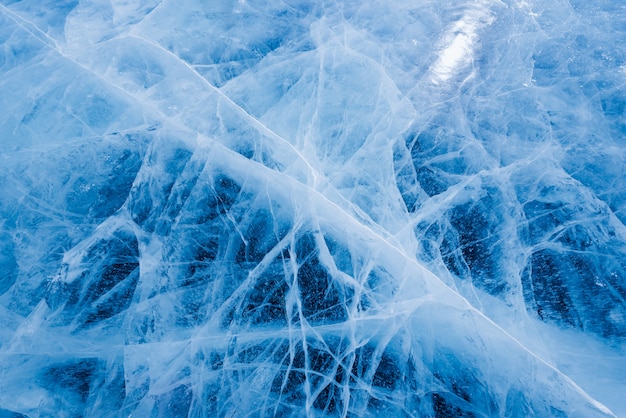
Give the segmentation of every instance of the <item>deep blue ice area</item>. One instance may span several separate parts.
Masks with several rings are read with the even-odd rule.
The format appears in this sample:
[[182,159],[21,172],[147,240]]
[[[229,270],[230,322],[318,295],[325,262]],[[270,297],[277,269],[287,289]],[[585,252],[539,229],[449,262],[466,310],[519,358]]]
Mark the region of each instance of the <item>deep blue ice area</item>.
[[626,7],[617,0],[554,0],[350,1],[0,0],[0,417],[626,417]]

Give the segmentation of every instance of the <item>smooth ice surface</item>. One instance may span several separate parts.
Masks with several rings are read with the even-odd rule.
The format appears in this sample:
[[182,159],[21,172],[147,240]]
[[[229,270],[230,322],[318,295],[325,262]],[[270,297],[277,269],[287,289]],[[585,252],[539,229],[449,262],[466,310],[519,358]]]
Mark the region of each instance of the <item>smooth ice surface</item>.
[[0,417],[146,416],[189,417],[337,416],[342,417],[587,417],[626,416],[626,113],[626,7],[620,1],[486,1],[317,1],[0,0]]

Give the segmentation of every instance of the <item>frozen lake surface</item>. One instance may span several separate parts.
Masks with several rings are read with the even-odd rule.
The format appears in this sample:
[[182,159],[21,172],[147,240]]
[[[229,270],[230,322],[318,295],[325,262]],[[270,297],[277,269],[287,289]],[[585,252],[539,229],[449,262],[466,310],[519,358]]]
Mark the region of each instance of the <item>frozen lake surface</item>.
[[348,1],[0,0],[0,407],[1,417],[290,417],[626,417],[626,5],[619,1],[554,0]]

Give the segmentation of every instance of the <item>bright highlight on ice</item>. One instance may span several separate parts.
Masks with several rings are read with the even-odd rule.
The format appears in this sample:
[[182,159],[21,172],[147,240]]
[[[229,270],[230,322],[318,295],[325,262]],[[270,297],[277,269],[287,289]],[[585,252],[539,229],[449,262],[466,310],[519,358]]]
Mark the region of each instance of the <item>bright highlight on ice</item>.
[[464,15],[460,21],[456,22],[453,26],[444,36],[445,47],[441,50],[432,70],[433,76],[432,83],[437,84],[445,82],[466,66],[471,65],[473,60],[474,46],[477,36],[478,22],[477,21],[480,16],[472,16]]

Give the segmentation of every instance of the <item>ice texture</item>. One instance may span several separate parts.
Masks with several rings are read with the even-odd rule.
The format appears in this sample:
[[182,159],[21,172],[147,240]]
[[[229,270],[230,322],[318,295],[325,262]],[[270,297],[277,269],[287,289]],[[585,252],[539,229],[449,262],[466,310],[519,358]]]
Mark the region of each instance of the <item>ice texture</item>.
[[626,6],[616,0],[553,0],[350,1],[0,0],[0,361],[0,417],[496,417],[626,417],[626,131]]

